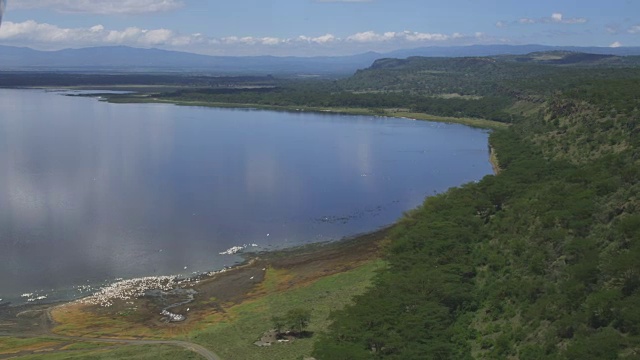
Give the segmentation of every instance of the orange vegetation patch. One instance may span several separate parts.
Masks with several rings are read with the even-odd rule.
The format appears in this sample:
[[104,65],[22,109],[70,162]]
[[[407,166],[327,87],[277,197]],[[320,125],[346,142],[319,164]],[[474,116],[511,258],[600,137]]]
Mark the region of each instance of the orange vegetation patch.
[[[95,305],[89,305],[76,302],[56,307],[51,311],[52,320],[56,323],[52,332],[60,335],[78,337],[103,337],[123,339],[138,339],[142,338],[159,339],[163,339],[170,338],[175,336],[169,327],[157,327],[149,326],[135,319],[130,319],[115,306],[113,310],[106,311]],[[121,309],[123,304],[119,304]]]

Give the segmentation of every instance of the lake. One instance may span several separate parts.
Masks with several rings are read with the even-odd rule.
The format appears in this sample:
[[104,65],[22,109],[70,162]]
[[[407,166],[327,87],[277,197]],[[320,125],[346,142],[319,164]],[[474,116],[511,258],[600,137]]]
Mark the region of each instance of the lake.
[[48,301],[84,296],[93,287],[122,278],[202,272],[233,265],[241,259],[236,255],[220,255],[231,247],[247,245],[247,251],[268,250],[321,241],[334,240],[377,229],[394,222],[406,211],[420,205],[425,197],[458,185],[480,179],[492,171],[488,158],[488,131],[458,125],[390,118],[295,112],[185,107],[163,104],[109,104],[93,98],[65,96],[64,92],[0,89],[0,299],[17,303],[43,296]]

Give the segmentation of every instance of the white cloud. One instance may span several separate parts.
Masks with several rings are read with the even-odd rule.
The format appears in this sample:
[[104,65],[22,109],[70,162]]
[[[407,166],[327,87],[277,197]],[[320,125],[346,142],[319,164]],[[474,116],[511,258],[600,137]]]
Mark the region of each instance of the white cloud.
[[339,40],[338,38],[331,34],[326,34],[321,36],[315,37],[310,37],[302,35],[297,38],[297,40],[304,42],[310,43],[321,44],[326,44]]
[[414,42],[419,41],[417,42],[424,41],[443,41],[448,40],[455,36],[457,38],[459,34],[448,35],[437,33],[431,33],[409,32],[404,32],[402,35],[406,40]]
[[[547,24],[551,23],[560,24],[570,24],[568,25],[577,24],[583,24],[589,21],[585,18],[567,18],[561,13],[552,13],[550,17],[536,18],[522,18],[517,21],[517,23],[524,24]],[[502,21],[498,23],[503,23]]]
[[180,36],[168,29],[158,29],[150,30],[133,27],[127,28],[121,31],[115,30],[107,30],[101,25],[96,25],[89,28],[61,28],[55,25],[44,23],[39,23],[29,20],[21,23],[5,22],[0,30],[0,40],[14,42],[35,44],[60,45],[64,46],[119,45],[148,46],[166,45],[173,46],[184,46],[196,41],[197,37],[186,37]]
[[623,46],[621,42],[617,41],[615,41],[615,42],[609,45],[609,47],[613,48],[617,48]]
[[282,40],[278,38],[272,37],[265,37],[263,38],[262,39],[262,43],[265,45],[276,45],[280,44]]
[[184,5],[183,0],[19,0],[10,2],[10,6],[17,9],[26,9],[45,8],[60,12],[102,14],[135,14],[170,11],[177,9]]
[[220,39],[212,38],[209,39],[209,43],[214,45],[219,44],[230,44],[234,45],[238,44],[243,45],[262,45],[273,46],[285,43],[289,41],[288,39],[282,39],[274,37],[249,37],[251,36],[243,37],[232,36],[226,37]]
[[467,44],[488,41],[483,33],[465,34],[455,32],[450,34],[417,32],[413,31],[389,32],[378,33],[373,31],[365,31],[342,37],[331,34],[316,36],[302,35],[290,38],[245,36],[211,37],[200,33],[188,34],[181,34],[168,29],[147,29],[136,27],[121,29],[110,29],[100,24],[84,28],[65,28],[50,24],[30,20],[19,23],[7,21],[0,30],[0,43],[8,45],[28,46],[40,49],[52,50],[73,47],[122,45],[138,47],[152,47],[220,55],[226,54],[259,55],[267,54],[284,55],[310,55],[343,54],[370,51],[389,51],[409,46],[424,46],[436,43],[441,44]]
[[551,20],[554,22],[562,22],[563,20],[563,15],[560,13],[553,13],[551,17]]
[[365,31],[367,32],[362,32],[351,35],[346,38],[347,41],[362,42],[375,42],[386,41],[392,39],[395,35],[395,33],[390,32],[383,34],[379,34],[372,31]]
[[[466,37],[459,33],[454,33],[450,35],[438,33],[425,33],[408,31],[398,32],[392,32],[378,33],[371,31],[367,31],[354,34],[346,38],[346,41],[363,43],[396,41],[405,42],[440,42],[455,39],[460,39]],[[477,38],[480,33],[476,33],[475,35]]]
[[626,31],[631,34],[635,34],[640,33],[640,25],[635,25],[631,27]]

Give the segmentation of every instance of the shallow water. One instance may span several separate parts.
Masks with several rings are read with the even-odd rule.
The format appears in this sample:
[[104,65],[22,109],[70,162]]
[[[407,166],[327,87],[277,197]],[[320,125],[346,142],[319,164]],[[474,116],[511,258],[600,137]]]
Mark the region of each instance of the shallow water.
[[19,294],[34,293],[31,298],[46,295],[48,300],[69,298],[87,293],[77,286],[102,284],[113,279],[152,275],[187,274],[217,269],[237,262],[239,257],[218,254],[233,246],[257,244],[254,250],[270,249],[339,238],[373,230],[395,221],[404,211],[416,207],[429,195],[491,174],[487,146],[488,132],[458,125],[375,117],[187,107],[159,104],[108,104],[92,98],[70,97],[56,92],[2,89],[0,95],[0,298],[5,301],[26,301]]

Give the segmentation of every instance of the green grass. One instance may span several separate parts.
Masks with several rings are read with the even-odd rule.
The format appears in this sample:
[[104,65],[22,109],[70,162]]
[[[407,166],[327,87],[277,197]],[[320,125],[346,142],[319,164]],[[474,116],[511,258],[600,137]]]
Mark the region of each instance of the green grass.
[[407,112],[398,112],[379,110],[364,108],[330,107],[325,108],[301,106],[283,106],[252,104],[224,103],[201,101],[175,100],[167,100],[149,97],[139,96],[129,96],[127,97],[107,97],[108,102],[115,103],[168,103],[183,106],[196,106],[220,108],[250,108],[280,111],[304,111],[353,115],[376,116],[383,116],[403,118],[409,118],[419,120],[461,124],[478,128],[493,129],[503,129],[508,127],[508,124],[500,122],[475,118],[465,118],[438,116],[423,113]]
[[29,351],[52,347],[55,346],[60,346],[63,344],[68,343],[68,341],[58,339],[42,337],[43,338],[24,338],[2,337],[0,340],[0,354],[7,354],[25,351]]
[[236,108],[259,109],[281,111],[304,111],[342,114],[359,115],[380,115],[366,108],[350,108],[326,107],[326,108],[303,106],[284,106],[274,105],[252,104],[213,102],[205,101],[172,99],[170,100],[150,97],[137,95],[111,97],[107,95],[105,97],[109,103],[163,103],[174,104],[180,106],[197,106],[219,108]]
[[[192,333],[190,340],[209,348],[226,360],[276,359],[283,360],[300,358],[311,354],[314,341],[318,333],[327,329],[329,322],[328,317],[331,311],[339,309],[352,302],[352,297],[364,293],[376,271],[384,267],[384,261],[376,260],[350,271],[323,278],[309,285],[287,291],[271,293],[256,300],[237,305],[229,310],[227,320],[215,324],[205,329]],[[271,347],[259,348],[252,344],[271,328],[271,316],[282,315],[291,309],[302,307],[312,310],[312,317],[308,330],[315,333],[315,337],[297,340],[289,344],[275,344]],[[266,282],[272,289],[280,276],[287,276],[279,271],[268,270]]]
[[148,360],[199,359],[203,358],[199,355],[186,349],[165,345],[146,345],[142,346],[124,346],[113,349],[107,349],[80,351],[66,351],[24,356],[15,358],[17,360],[64,360],[68,359],[81,360],[131,359],[142,360]]
[[388,114],[389,116],[409,118],[419,120],[432,121],[450,123],[456,123],[479,128],[492,129],[504,129],[509,127],[509,125],[505,123],[489,120],[473,118],[464,118],[450,117],[436,116],[422,113],[406,112],[396,112]]

